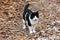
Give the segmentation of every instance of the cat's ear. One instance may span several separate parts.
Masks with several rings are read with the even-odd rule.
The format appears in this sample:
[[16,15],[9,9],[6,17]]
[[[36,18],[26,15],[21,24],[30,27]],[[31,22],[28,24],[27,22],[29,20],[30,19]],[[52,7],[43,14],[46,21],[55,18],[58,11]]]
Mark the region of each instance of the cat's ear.
[[39,19],[39,14],[37,10],[36,14]]
[[38,11],[36,11],[36,14],[38,14]]

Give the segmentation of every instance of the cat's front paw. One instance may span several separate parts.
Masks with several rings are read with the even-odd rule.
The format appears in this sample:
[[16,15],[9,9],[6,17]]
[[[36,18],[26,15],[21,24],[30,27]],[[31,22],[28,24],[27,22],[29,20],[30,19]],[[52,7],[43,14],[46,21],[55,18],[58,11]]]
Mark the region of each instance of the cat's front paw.
[[32,32],[34,31],[30,31],[30,34],[34,33]]
[[24,29],[27,27],[24,25],[23,28]]
[[33,33],[36,33],[35,29],[34,31],[33,29]]

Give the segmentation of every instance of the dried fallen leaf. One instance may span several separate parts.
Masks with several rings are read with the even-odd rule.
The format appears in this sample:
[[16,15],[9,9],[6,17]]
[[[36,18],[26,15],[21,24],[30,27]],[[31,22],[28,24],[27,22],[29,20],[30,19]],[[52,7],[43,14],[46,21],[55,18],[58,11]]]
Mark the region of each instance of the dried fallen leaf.
[[24,37],[22,36],[20,36],[20,40],[24,40]]

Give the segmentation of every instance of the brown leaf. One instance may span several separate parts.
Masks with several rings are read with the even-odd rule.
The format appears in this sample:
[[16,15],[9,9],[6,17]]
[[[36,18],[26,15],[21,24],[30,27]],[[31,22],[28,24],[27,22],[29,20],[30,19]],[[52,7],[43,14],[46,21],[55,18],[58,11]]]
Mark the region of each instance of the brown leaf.
[[20,36],[20,40],[24,40],[24,37],[22,36]]

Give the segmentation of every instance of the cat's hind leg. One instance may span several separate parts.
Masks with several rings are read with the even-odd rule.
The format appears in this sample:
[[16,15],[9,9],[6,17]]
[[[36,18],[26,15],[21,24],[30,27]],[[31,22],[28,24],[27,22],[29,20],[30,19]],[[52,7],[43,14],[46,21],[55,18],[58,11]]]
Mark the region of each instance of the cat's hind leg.
[[26,28],[25,21],[23,18],[22,22],[23,20],[23,29],[25,29]]

